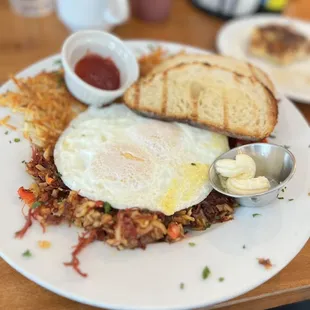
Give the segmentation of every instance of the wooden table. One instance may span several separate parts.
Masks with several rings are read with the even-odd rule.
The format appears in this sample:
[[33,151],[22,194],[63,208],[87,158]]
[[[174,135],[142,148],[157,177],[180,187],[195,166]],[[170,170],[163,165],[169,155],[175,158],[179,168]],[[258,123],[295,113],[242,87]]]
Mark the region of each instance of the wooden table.
[[[25,67],[38,60],[59,51],[63,41],[69,33],[54,15],[41,19],[26,19],[13,15],[9,8],[7,1],[0,0],[0,84],[7,80],[8,76],[19,71]],[[158,39],[189,44],[213,50],[216,34],[224,22],[216,18],[209,16],[191,6],[187,0],[174,0],[173,13],[169,20],[160,24],[147,24],[134,19],[129,20],[126,24],[116,28],[114,32],[122,38],[139,38]],[[216,309],[231,310],[264,309],[303,300],[310,299],[310,240],[300,253],[287,267],[271,280],[252,291],[240,297],[215,307]],[[0,309],[19,309],[28,310],[33,309],[56,310],[90,310],[95,308],[79,304],[56,295],[42,288],[28,280],[15,271],[0,258]],[[310,105],[300,103],[296,105],[310,122]]]

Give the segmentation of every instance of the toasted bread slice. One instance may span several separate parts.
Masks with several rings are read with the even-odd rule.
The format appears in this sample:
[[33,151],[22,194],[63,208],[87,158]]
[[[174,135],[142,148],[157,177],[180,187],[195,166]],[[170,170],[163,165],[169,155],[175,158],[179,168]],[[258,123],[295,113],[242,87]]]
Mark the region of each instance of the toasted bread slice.
[[175,67],[176,65],[190,63],[195,63],[199,62],[218,67],[235,73],[241,75],[255,78],[262,83],[275,95],[275,89],[273,84],[267,75],[260,69],[246,62],[230,57],[226,57],[218,55],[212,54],[193,54],[179,53],[168,58],[155,67],[150,73],[151,74],[162,72],[168,69]]
[[276,124],[278,111],[277,102],[271,91],[262,83],[252,76],[244,76],[228,70],[202,63],[184,63],[160,72],[151,74],[139,80],[128,89],[124,97],[125,104],[130,108],[148,116],[166,120],[173,120],[185,122],[225,134],[232,137],[251,140],[260,140],[268,136],[273,130]]

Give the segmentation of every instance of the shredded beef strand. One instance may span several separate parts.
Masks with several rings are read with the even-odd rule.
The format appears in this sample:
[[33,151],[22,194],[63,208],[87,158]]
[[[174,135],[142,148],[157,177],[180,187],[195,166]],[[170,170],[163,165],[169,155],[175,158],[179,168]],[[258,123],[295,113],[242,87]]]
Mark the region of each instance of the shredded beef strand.
[[83,277],[87,277],[89,275],[88,274],[81,271],[79,267],[80,262],[77,256],[84,249],[91,243],[95,240],[97,239],[97,233],[94,229],[93,231],[83,233],[82,236],[79,236],[78,244],[76,245],[74,250],[71,254],[72,258],[71,262],[64,263],[65,266],[70,266],[76,271]]
[[30,208],[29,207],[28,214],[26,217],[25,215],[26,221],[23,227],[23,228],[15,233],[15,238],[19,238],[19,239],[23,238],[23,237],[27,231],[28,229],[32,224],[32,219],[31,221],[32,215],[32,209]]
[[258,258],[258,260],[259,264],[263,265],[266,269],[269,269],[273,267],[272,263],[271,263],[270,259],[266,258],[268,259],[262,258]]

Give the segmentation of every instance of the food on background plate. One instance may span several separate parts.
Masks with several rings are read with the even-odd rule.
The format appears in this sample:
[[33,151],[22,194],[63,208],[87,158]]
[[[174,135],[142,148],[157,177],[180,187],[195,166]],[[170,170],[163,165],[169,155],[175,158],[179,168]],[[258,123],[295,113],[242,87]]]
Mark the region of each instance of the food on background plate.
[[251,36],[248,49],[251,54],[255,56],[272,62],[279,65],[287,65],[299,60],[302,60],[309,56],[309,41],[307,37],[289,26],[277,24],[269,24],[254,29]]
[[192,125],[212,130],[232,137],[254,141],[261,140],[269,136],[277,123],[278,109],[273,86],[267,76],[259,69],[246,63],[221,56],[207,55],[191,55],[186,56],[182,54],[176,57],[169,58],[144,77],[137,81],[125,92],[124,101],[128,107],[144,115],[165,120],[186,122]]
[[271,186],[269,180],[264,176],[256,176],[256,166],[255,162],[249,155],[243,154],[238,154],[235,159],[221,159],[215,162],[215,168],[220,178],[221,183],[223,187],[228,193],[238,195],[251,195],[265,192],[269,190]]

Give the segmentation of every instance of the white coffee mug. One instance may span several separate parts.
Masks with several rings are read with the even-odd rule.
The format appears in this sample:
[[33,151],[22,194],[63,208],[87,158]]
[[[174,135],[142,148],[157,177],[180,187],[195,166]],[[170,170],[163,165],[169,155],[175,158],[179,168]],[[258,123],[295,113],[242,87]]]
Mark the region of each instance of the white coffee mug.
[[59,19],[72,31],[75,31],[88,29],[109,31],[112,27],[125,22],[129,16],[129,7],[128,0],[57,0],[57,11]]

